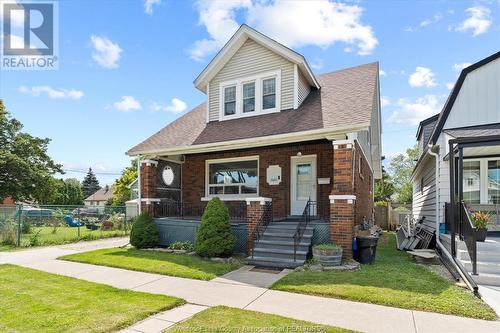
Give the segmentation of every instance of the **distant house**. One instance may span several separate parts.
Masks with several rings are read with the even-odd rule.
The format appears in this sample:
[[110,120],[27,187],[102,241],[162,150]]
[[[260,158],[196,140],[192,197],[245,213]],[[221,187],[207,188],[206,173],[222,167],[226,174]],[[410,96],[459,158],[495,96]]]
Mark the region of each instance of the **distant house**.
[[87,206],[104,206],[107,201],[113,197],[114,190],[113,186],[110,186],[106,185],[106,186],[100,189],[93,194],[88,197],[84,200],[84,204]]
[[14,205],[15,203],[15,201],[11,198],[13,197],[7,197],[3,199],[1,204],[4,205]]

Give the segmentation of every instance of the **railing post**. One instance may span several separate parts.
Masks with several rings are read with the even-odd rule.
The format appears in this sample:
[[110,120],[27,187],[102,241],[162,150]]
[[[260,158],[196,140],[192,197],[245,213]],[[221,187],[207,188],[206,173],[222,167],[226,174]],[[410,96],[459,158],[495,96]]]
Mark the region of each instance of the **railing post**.
[[456,257],[456,244],[455,240],[456,226],[456,207],[457,209],[455,194],[455,169],[454,158],[455,160],[454,153],[454,147],[453,142],[449,141],[449,158],[450,180],[450,213],[451,225],[450,223],[451,229],[450,231],[451,235],[451,253],[453,257]]
[[17,213],[17,217],[16,215],[17,221],[17,247],[20,247],[21,240],[22,226],[22,213],[23,205],[21,204],[17,204],[17,210],[16,208]]

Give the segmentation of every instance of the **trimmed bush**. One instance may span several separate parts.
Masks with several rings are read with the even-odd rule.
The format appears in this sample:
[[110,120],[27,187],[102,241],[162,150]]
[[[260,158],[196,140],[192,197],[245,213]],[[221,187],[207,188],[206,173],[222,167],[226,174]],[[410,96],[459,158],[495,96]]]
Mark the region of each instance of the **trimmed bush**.
[[198,255],[206,257],[230,256],[233,252],[235,246],[236,240],[232,233],[229,218],[229,213],[227,208],[219,198],[213,198],[207,205],[202,217],[201,223],[196,235],[195,250]]
[[159,242],[159,232],[157,226],[154,221],[151,215],[146,212],[142,212],[138,217],[136,221],[133,225],[130,235],[130,241],[131,245],[138,249],[151,248],[157,246]]

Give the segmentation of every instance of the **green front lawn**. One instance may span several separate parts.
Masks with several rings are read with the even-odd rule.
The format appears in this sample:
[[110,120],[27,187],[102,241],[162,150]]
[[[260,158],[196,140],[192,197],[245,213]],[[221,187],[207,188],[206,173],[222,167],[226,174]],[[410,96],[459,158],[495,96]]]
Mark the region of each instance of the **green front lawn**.
[[[36,246],[42,246],[59,245],[73,243],[80,241],[84,241],[95,240],[104,238],[121,237],[128,235],[129,231],[117,230],[90,230],[80,226],[80,237],[78,234],[78,228],[74,227],[61,226],[57,228],[55,232],[53,227],[32,227],[30,234],[21,234],[21,248]],[[6,250],[20,249],[13,246],[0,245],[0,251],[8,251]]]
[[435,274],[425,267],[414,263],[409,254],[396,250],[395,235],[385,235],[379,241],[376,260],[374,265],[362,265],[361,270],[350,272],[295,272],[278,281],[272,288],[277,290],[316,295],[384,305],[408,309],[428,311],[482,319],[493,320],[497,318],[495,312],[485,303],[474,295],[468,290],[457,287],[451,282]]
[[181,299],[161,295],[157,295],[114,288],[107,286],[12,265],[0,265],[0,331],[5,332],[108,332],[124,328],[155,313],[175,307],[184,303]]
[[217,306],[206,310],[197,314],[191,318],[174,326],[167,331],[172,332],[333,332],[352,332],[352,331],[330,326],[326,326],[275,315],[266,314],[259,312],[239,309],[221,306]]
[[166,275],[180,277],[204,280],[210,280],[214,278],[225,274],[240,267],[242,265],[215,262],[195,256],[184,254],[177,254],[155,251],[116,248],[91,251],[83,253],[69,255],[61,257],[59,259],[126,269]]

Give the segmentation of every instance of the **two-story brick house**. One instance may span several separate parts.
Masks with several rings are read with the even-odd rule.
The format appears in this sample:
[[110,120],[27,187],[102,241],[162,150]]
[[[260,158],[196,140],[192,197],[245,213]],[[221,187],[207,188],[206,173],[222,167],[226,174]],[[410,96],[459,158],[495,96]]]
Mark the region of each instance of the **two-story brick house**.
[[[352,257],[353,227],[364,219],[373,219],[373,180],[381,177],[381,129],[378,63],[372,63],[315,76],[303,56],[243,24],[234,35],[194,81],[195,87],[207,95],[206,101],[128,151],[128,155],[141,159],[139,180],[141,209],[150,211],[157,216],[199,216],[206,201],[216,196],[227,203],[233,217],[247,222],[248,249],[257,259],[259,250],[266,253],[269,260],[261,260],[261,264],[287,266],[292,252],[303,261],[311,236],[310,220],[325,222],[328,230],[327,240],[343,245],[345,257]],[[265,230],[270,234],[273,229],[277,234],[264,236]],[[268,250],[258,249],[259,244]],[[272,216],[273,224],[268,225]]]

